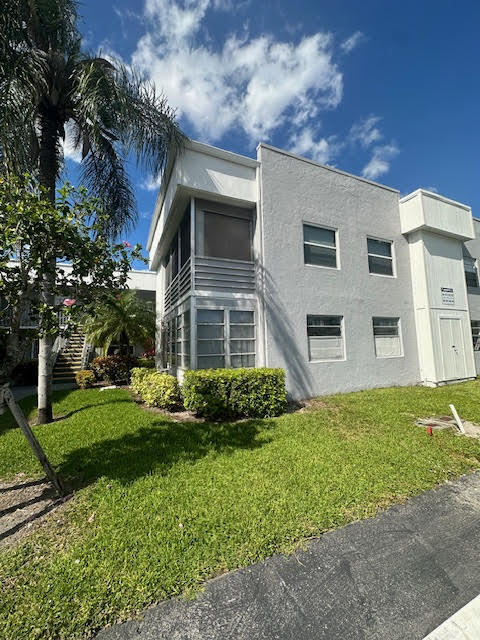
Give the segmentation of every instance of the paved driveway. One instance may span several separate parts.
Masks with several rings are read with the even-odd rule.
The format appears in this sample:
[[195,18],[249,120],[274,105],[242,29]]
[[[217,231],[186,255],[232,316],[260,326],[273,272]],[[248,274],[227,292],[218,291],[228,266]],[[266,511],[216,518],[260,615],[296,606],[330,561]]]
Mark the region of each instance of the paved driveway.
[[149,608],[141,621],[132,621],[106,629],[97,636],[97,640],[288,640],[416,640],[420,640],[455,612],[480,593],[480,472],[411,499],[406,505],[392,508],[373,519],[355,523],[327,534],[310,543],[307,550],[290,557],[275,556],[264,562],[210,581],[204,593],[193,601],[174,599]]

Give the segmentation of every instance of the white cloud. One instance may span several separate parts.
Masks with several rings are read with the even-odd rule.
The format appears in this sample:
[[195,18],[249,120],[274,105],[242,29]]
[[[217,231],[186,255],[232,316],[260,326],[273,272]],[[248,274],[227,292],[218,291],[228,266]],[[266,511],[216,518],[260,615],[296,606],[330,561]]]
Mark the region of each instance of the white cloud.
[[323,164],[327,163],[332,156],[332,150],[327,139],[324,138],[314,139],[314,132],[309,127],[305,127],[299,134],[292,134],[290,141],[290,151],[298,155],[307,156],[320,163]]
[[150,175],[148,176],[139,183],[140,188],[147,191],[156,191],[160,188],[162,177],[161,172],[157,177]]
[[390,162],[399,152],[398,147],[393,143],[381,146],[375,146],[370,161],[364,167],[362,170],[362,176],[368,179],[374,180],[387,172],[390,167]]
[[376,125],[380,122],[381,118],[377,116],[372,115],[358,123],[354,124],[351,128],[349,137],[352,142],[359,142],[363,147],[367,148],[372,144],[379,141],[383,136],[380,130]]
[[438,194],[439,192],[438,188],[434,186],[428,186],[427,188],[426,186],[426,191],[427,191]]
[[74,141],[74,130],[71,121],[68,121],[65,127],[65,138],[62,143],[63,149],[64,159],[72,161],[76,163],[80,163],[82,159],[81,147],[75,147]]
[[203,45],[197,42],[207,11],[230,6],[229,2],[217,0],[185,0],[181,3],[169,0],[145,0],[145,13],[148,23],[148,31],[139,41],[132,59],[133,64],[149,76],[165,93],[169,102],[192,126],[196,135],[213,142],[219,140],[229,130],[235,128],[246,134],[252,142],[267,138],[281,125],[305,124],[313,119],[320,109],[335,108],[341,102],[343,86],[342,75],[332,57],[333,40],[331,35],[318,32],[295,43],[279,41],[269,34],[253,38],[231,34],[217,49],[202,38]]
[[344,53],[348,54],[362,42],[366,39],[364,35],[361,31],[356,31],[348,38],[341,43],[340,46]]

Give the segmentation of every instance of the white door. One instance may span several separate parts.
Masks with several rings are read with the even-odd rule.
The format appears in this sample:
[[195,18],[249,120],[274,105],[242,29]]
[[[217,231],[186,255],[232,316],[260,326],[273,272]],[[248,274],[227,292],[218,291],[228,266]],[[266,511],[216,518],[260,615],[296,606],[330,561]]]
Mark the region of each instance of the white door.
[[460,318],[445,318],[440,318],[440,331],[444,372],[444,380],[462,379],[467,377],[465,354],[462,327]]

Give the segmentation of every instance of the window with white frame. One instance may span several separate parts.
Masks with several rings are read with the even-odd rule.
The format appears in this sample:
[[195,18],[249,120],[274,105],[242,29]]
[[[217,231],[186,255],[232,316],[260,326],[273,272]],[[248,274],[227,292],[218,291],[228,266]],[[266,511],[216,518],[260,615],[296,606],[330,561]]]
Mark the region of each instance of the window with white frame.
[[210,368],[225,368],[225,314],[223,309],[197,309],[197,367],[201,369]]
[[255,332],[254,311],[247,311],[229,310],[229,336],[230,366],[235,368],[242,367],[255,367]]
[[304,258],[305,264],[327,267],[332,268],[337,268],[337,244],[336,231],[331,229],[304,224],[303,226],[304,246]]
[[473,345],[474,351],[480,351],[480,321],[471,320],[471,325],[472,335]]
[[309,361],[334,360],[339,360],[344,359],[343,320],[343,316],[311,315],[307,315],[307,329],[309,356]]
[[373,274],[389,276],[394,276],[392,246],[393,242],[371,238],[367,238],[369,272]]
[[176,343],[177,365],[178,366],[186,369],[190,367],[190,311],[188,309],[177,317],[176,334]]
[[255,321],[254,312],[249,310],[223,309],[197,309],[197,368],[250,367],[255,367]]
[[399,318],[393,317],[373,317],[372,321],[373,325],[373,331],[376,357],[381,358],[397,357],[402,355],[402,348],[400,332]]
[[467,287],[472,288],[478,288],[479,284],[478,269],[477,260],[471,256],[465,246],[463,246],[463,256],[465,277],[466,281]]

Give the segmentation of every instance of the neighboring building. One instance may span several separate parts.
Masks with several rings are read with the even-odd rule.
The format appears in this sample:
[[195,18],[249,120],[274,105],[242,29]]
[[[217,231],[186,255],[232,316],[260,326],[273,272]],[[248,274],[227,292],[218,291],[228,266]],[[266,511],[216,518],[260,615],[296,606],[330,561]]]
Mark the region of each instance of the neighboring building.
[[473,221],[470,208],[433,193],[420,190],[401,199],[396,190],[263,144],[259,145],[256,160],[192,141],[166,168],[149,235],[150,269],[157,272],[158,366],[166,366],[181,377],[186,368],[257,366],[285,367],[288,387],[293,398],[375,387],[421,383],[432,385],[472,378],[480,368],[480,350],[475,363],[472,330],[476,349],[480,349],[480,296],[476,260],[480,255],[480,222]]
[[[156,273],[145,269],[128,271],[127,288],[137,290],[140,298],[151,301],[155,306]],[[85,342],[85,336],[77,331],[67,342],[60,339],[55,347],[61,355],[61,351],[71,350],[75,356],[75,365],[77,370],[86,365],[88,358],[92,356],[95,351]],[[24,315],[21,329],[26,332],[36,329],[38,324],[36,317],[27,311]],[[35,359],[38,355],[38,339],[32,339],[24,355],[25,360]],[[8,329],[8,316],[0,313],[0,329]],[[58,263],[57,267],[67,273],[71,269],[71,265],[67,263]],[[140,355],[144,349],[143,345],[136,345],[133,350],[134,355]],[[58,316],[60,326],[64,326],[65,318],[61,311]],[[58,296],[55,300],[55,304],[61,304],[68,292],[63,296]],[[72,377],[71,367],[65,367],[68,371],[68,378]],[[60,367],[60,362],[56,362],[56,369]],[[58,370],[53,373],[57,377]],[[116,345],[112,345],[113,350]],[[75,350],[73,347],[75,342]]]

